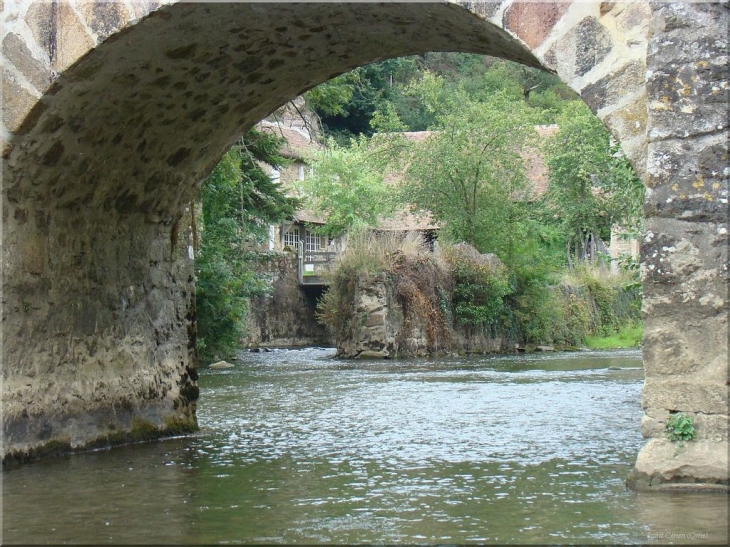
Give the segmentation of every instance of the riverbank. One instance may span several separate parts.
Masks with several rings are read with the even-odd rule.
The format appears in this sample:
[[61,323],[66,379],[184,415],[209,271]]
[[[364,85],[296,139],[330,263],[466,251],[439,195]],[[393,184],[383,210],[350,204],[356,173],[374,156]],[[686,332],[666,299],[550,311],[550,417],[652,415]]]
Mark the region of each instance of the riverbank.
[[640,348],[643,335],[643,325],[639,323],[634,325],[626,326],[613,335],[601,337],[602,336],[587,336],[585,342],[586,348],[597,350],[620,349]]
[[548,284],[548,279],[511,271],[494,255],[480,253],[467,244],[441,245],[433,252],[416,236],[396,237],[392,235],[367,234],[352,240],[332,275],[329,289],[319,301],[318,314],[334,333],[339,356],[345,358],[392,358],[461,353],[502,353],[543,348],[568,349],[594,344],[604,344],[598,347],[633,347],[640,338],[640,332],[621,332],[640,321],[641,296],[639,287],[627,282],[627,277],[588,267],[578,268]]

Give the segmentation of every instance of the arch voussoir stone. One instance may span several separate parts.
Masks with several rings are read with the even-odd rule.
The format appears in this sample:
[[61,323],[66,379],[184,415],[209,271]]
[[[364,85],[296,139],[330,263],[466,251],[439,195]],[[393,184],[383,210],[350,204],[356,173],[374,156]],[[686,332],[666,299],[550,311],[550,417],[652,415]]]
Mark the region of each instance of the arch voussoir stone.
[[[196,399],[194,277],[184,215],[199,183],[237,137],[288,99],[340,73],[376,60],[434,50],[483,53],[553,70],[581,96],[621,142],[628,157],[647,183],[646,308],[644,432],[651,440],[637,462],[636,487],[691,480],[704,484],[727,484],[727,474],[678,473],[658,454],[666,449],[661,428],[671,410],[692,412],[701,432],[694,458],[717,465],[716,452],[728,443],[719,426],[727,421],[727,374],[718,363],[727,356],[727,299],[726,238],[727,171],[722,110],[727,91],[725,46],[714,36],[728,20],[725,8],[629,2],[526,2],[261,4],[93,2],[67,0],[58,2],[17,1],[3,13],[3,318],[4,459],[24,458],[54,447],[69,449],[194,429]],[[677,307],[688,299],[693,313],[687,315]]]

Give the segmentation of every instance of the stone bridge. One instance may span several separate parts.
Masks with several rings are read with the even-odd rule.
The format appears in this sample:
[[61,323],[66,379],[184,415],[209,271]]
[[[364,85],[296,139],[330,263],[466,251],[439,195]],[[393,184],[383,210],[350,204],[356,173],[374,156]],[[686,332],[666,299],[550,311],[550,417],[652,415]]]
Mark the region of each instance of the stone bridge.
[[[648,440],[638,457],[632,483],[637,487],[671,487],[686,482],[716,488],[727,484],[728,373],[727,210],[727,4],[654,1],[545,3],[507,1],[447,3],[174,3],[162,6],[148,0],[3,0],[2,203],[2,385],[4,461],[196,428],[195,315],[193,273],[183,216],[201,181],[236,138],[284,102],[340,73],[385,58],[439,50],[488,54],[552,70],[576,90],[619,140],[648,187],[643,255],[645,308],[643,431]],[[664,439],[663,426],[672,411],[694,415],[699,438],[679,450]]]

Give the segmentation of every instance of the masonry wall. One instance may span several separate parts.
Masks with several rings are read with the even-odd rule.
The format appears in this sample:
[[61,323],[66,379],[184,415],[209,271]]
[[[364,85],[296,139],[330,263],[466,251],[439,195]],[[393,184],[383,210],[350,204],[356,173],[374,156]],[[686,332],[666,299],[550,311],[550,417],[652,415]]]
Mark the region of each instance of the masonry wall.
[[[640,453],[630,483],[636,487],[670,487],[677,482],[728,485],[728,275],[728,135],[727,4],[670,4],[653,2],[652,33],[647,59],[649,137],[645,234],[642,244],[645,385],[641,402],[645,413],[641,429],[648,441]],[[663,429],[670,416],[679,411],[694,417],[698,438],[680,449],[667,440]]]
[[308,292],[299,285],[297,272],[298,260],[294,253],[284,252],[277,254],[275,259],[267,261],[261,265],[269,279],[271,291],[268,295],[250,299],[246,323],[246,334],[242,342],[244,347],[258,348],[320,346],[332,346],[334,342],[333,337],[326,327],[318,322],[316,315],[317,298],[323,288],[318,291],[310,288]]

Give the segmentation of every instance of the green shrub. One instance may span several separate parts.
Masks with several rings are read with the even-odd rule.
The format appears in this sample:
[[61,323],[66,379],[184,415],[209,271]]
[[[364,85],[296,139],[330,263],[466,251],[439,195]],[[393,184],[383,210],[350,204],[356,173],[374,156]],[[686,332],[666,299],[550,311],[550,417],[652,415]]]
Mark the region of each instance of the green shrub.
[[674,413],[667,422],[665,428],[668,439],[673,442],[678,441],[680,445],[685,441],[690,441],[694,439],[696,435],[696,432],[694,426],[694,418],[683,413]]
[[442,255],[449,267],[453,285],[453,317],[459,324],[487,327],[497,325],[504,314],[504,297],[510,293],[509,277],[503,264],[494,255],[483,255],[469,245],[463,243],[442,249]]

